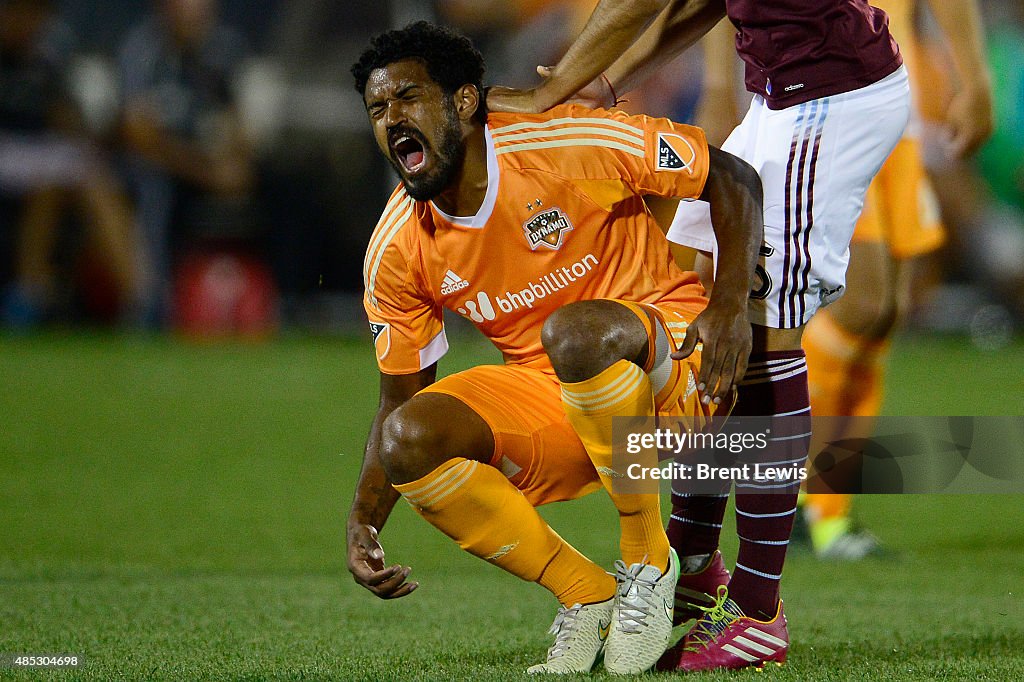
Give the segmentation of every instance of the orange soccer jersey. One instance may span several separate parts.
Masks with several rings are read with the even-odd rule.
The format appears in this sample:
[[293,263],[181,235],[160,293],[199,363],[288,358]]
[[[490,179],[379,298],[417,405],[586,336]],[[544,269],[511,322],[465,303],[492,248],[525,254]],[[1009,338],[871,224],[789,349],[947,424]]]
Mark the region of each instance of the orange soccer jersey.
[[488,185],[484,202],[475,216],[449,217],[430,202],[415,202],[400,185],[394,192],[370,241],[364,264],[364,304],[374,336],[380,371],[390,374],[414,373],[436,362],[447,349],[441,308],[453,310],[470,320],[502,351],[506,362],[552,372],[540,339],[542,325],[552,311],[569,302],[605,298],[645,303],[669,303],[698,312],[707,303],[696,275],[679,269],[672,259],[667,242],[642,201],[643,194],[694,199],[701,195],[710,163],[703,131],[666,120],[565,105],[537,115],[490,114],[486,128]]

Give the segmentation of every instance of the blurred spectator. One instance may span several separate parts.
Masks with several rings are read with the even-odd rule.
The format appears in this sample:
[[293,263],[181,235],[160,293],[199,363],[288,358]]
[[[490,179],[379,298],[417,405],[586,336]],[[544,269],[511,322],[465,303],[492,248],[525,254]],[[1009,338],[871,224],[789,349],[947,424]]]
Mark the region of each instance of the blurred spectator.
[[219,22],[216,0],[154,0],[154,12],[130,32],[120,52],[119,65],[123,96],[122,135],[131,156],[129,163],[130,182],[135,195],[142,237],[157,274],[159,286],[148,293],[150,310],[155,322],[166,318],[173,264],[187,252],[201,246],[252,244],[254,225],[251,196],[255,180],[253,153],[239,114],[234,88],[248,51],[240,34]]
[[142,269],[137,258],[129,209],[99,149],[82,132],[81,117],[64,80],[72,50],[69,30],[57,20],[52,3],[44,0],[0,0],[0,262],[0,285],[3,293],[0,308],[4,324],[27,328],[49,317],[70,287],[70,277],[61,279],[60,256],[65,240],[63,227],[73,207],[86,228],[85,253],[96,252],[115,286],[122,306],[134,302],[141,287]]

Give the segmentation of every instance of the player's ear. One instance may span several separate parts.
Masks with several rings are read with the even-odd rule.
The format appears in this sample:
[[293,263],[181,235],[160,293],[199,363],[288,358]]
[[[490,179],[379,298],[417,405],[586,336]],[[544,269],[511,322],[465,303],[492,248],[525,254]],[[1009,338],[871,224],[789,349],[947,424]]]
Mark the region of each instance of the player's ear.
[[461,121],[466,122],[470,121],[475,115],[481,104],[481,94],[477,88],[471,84],[465,84],[456,91],[454,95],[454,103],[459,117]]

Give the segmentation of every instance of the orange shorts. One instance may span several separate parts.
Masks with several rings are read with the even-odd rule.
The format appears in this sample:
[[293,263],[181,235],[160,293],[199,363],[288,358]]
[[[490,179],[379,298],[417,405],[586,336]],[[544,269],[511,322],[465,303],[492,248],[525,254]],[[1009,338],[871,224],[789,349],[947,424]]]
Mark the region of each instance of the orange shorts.
[[[423,390],[449,395],[466,404],[488,424],[493,434],[495,449],[489,464],[503,472],[534,506],[577,498],[601,488],[602,484],[588,455],[564,413],[559,382],[554,374],[518,365],[484,365],[445,377]],[[661,414],[674,416],[707,414],[708,407],[701,405],[696,388],[696,376],[699,366],[699,350],[684,361],[668,361],[672,367],[661,367],[658,383],[663,385],[656,395],[656,406]],[[669,305],[641,305],[618,301],[634,312],[647,328],[650,352],[644,368],[655,382],[655,364],[667,349],[655,348],[668,340],[674,350],[681,343],[687,324],[700,311]]]
[[906,259],[932,251],[943,245],[945,234],[940,219],[937,200],[926,176],[917,141],[912,138],[903,138],[897,145],[869,187],[861,216],[856,226],[852,242],[879,242],[887,244],[892,255],[898,259]]

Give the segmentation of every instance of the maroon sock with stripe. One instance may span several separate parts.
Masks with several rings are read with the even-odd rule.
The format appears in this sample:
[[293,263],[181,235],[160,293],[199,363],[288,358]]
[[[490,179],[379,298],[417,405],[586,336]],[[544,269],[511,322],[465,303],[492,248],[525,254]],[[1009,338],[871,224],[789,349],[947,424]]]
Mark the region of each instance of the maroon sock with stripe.
[[724,490],[716,495],[693,494],[689,486],[674,479],[672,497],[673,507],[666,531],[671,545],[680,557],[710,554],[718,549],[721,530],[729,495],[728,491],[731,485],[723,486]]
[[[800,480],[762,483],[746,482],[736,484],[736,522],[739,539],[739,554],[729,588],[730,597],[750,616],[762,620],[769,620],[775,615],[779,594],[779,585],[797,505]],[[739,389],[739,399],[733,412],[735,416],[772,416],[772,434],[765,449],[756,452],[756,458],[750,458],[747,463],[784,467],[805,466],[810,440],[810,410],[806,364],[803,351],[780,351],[752,355]]]

